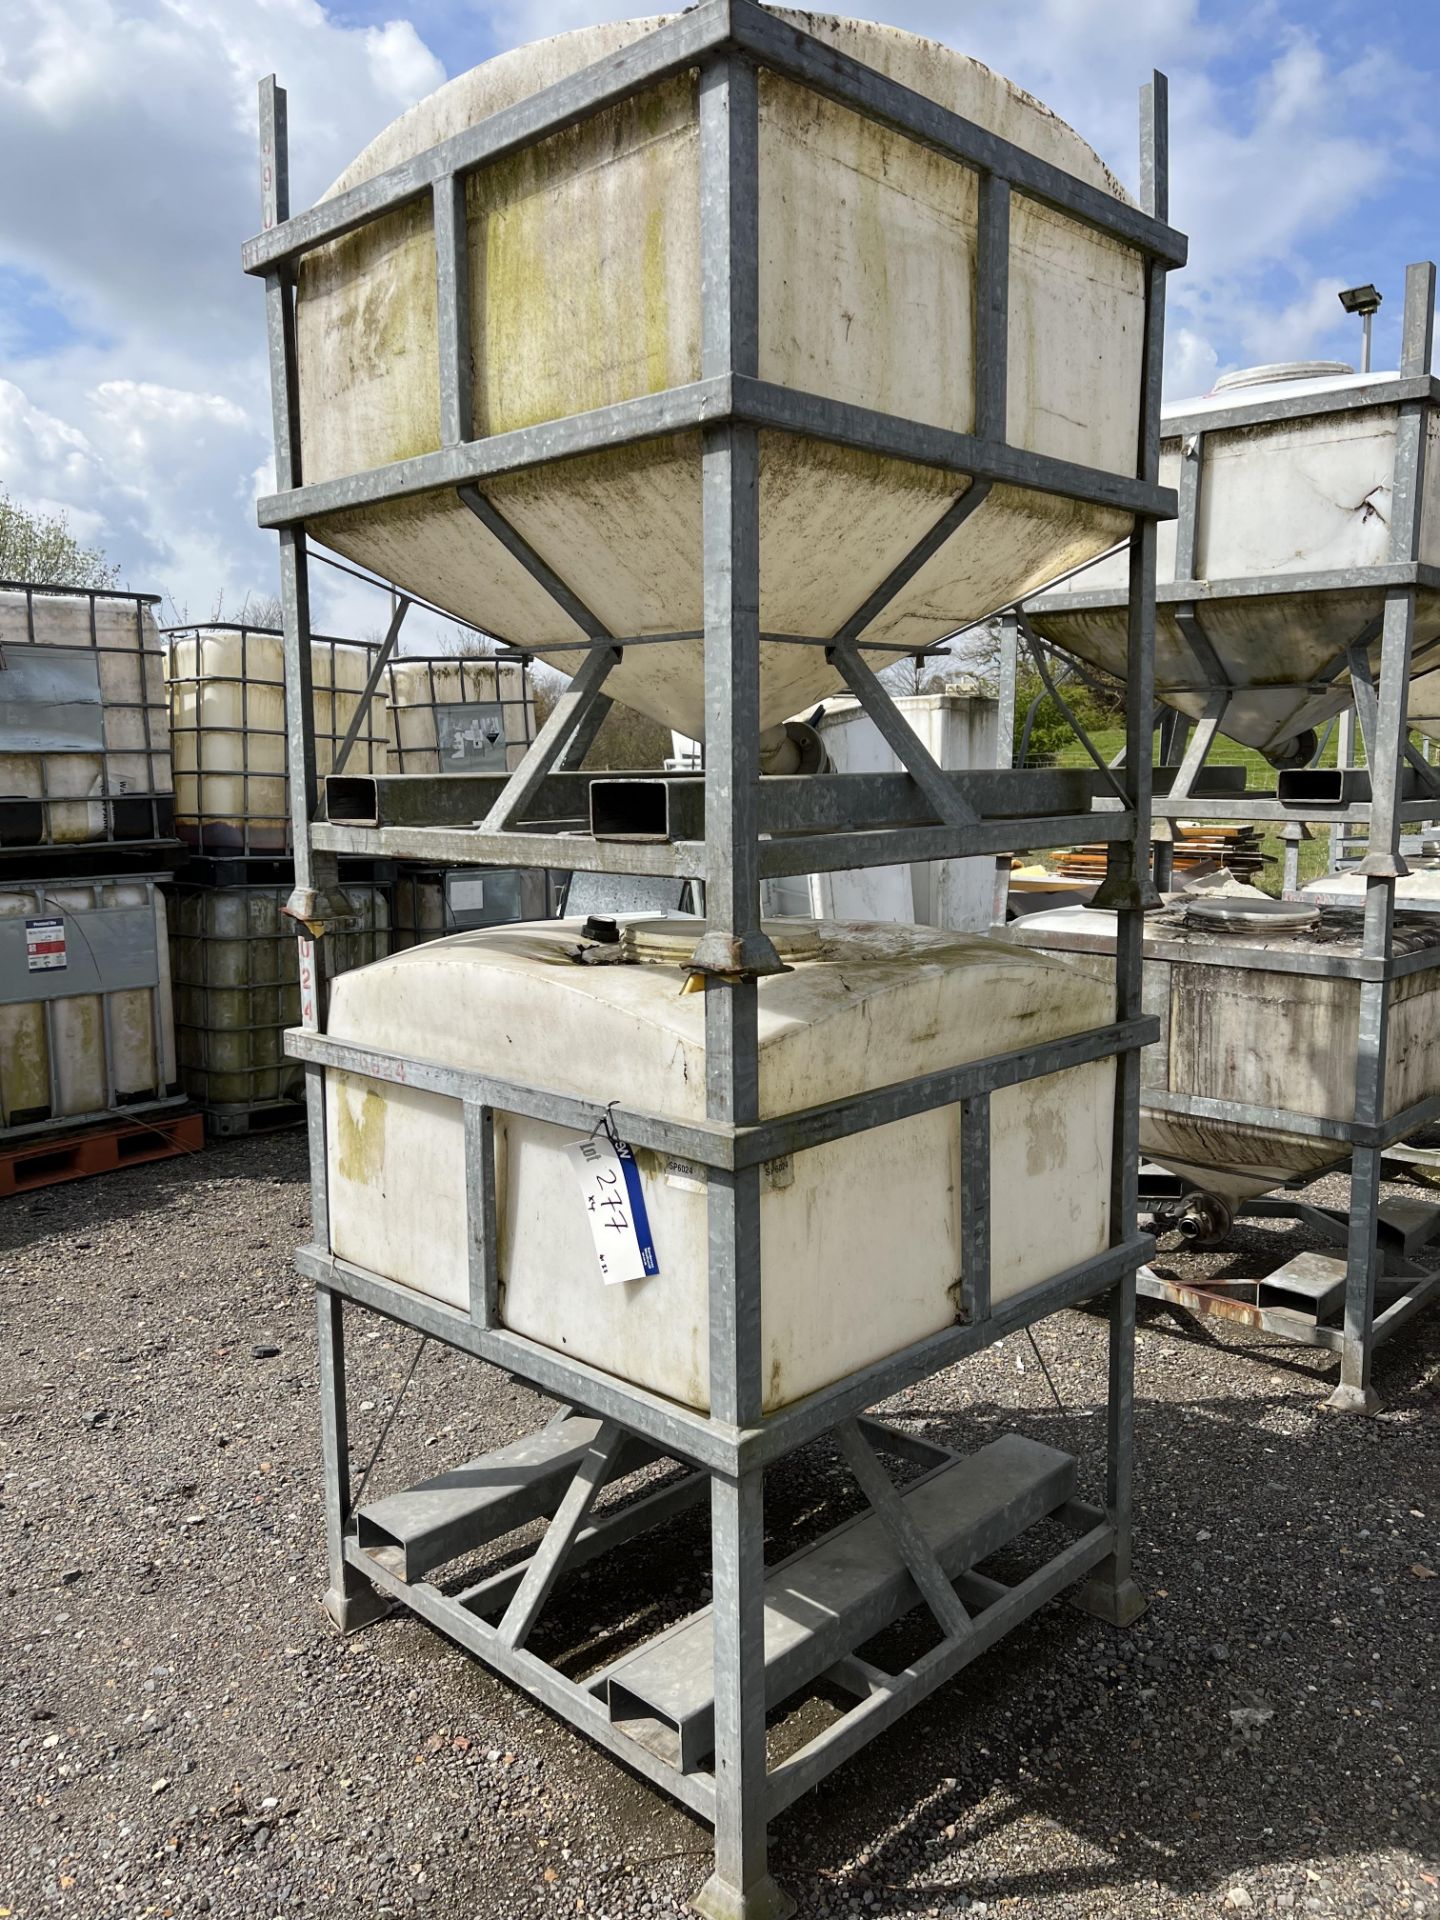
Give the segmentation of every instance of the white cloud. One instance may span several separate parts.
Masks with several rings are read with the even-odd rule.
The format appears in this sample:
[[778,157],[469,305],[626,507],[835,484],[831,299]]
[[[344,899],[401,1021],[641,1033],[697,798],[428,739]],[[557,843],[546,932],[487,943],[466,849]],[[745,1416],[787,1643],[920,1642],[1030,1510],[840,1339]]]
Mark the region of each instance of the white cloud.
[[1169,393],[1176,397],[1200,395],[1209,391],[1220,370],[1219,356],[1211,341],[1191,327],[1171,325],[1167,329],[1166,354],[1166,382]]
[[0,378],[0,469],[6,476],[25,475],[31,497],[49,502],[95,483],[103,468],[94,448],[79,429],[35,406],[18,386]]
[[22,497],[60,501],[120,558],[133,585],[163,590],[204,611],[220,589],[233,599],[274,580],[274,542],[255,531],[249,475],[267,458],[270,430],[261,287],[240,274],[240,242],[258,228],[257,82],[275,70],[290,93],[295,203],[312,201],[365,143],[405,107],[444,81],[444,70],[407,21],[353,30],[339,25],[313,0],[9,0],[0,65],[0,176],[26,187],[6,194],[0,221],[0,260],[54,287],[76,337],[8,369],[16,385],[0,397],[4,482]]

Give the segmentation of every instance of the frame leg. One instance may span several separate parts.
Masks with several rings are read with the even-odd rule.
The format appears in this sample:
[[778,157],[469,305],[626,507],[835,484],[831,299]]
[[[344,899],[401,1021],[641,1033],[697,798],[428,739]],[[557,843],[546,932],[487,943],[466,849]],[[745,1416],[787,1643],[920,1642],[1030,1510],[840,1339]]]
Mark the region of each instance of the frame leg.
[[783,1920],[797,1908],[768,1875],[766,1856],[766,1740],[763,1674],[763,1500],[761,1472],[755,1470],[736,1483],[712,1478],[712,1526],[715,1730],[715,1870],[695,1898],[694,1909],[708,1920]]
[[350,1487],[343,1320],[344,1305],[340,1296],[322,1287],[316,1293],[324,1505],[326,1528],[328,1582],[323,1605],[338,1631],[349,1634],[368,1625],[389,1611],[391,1604],[345,1559],[345,1537],[350,1515]]
[[1341,1379],[1325,1403],[1331,1411],[1371,1416],[1381,1411],[1383,1403],[1371,1384],[1376,1266],[1378,1262],[1376,1230],[1383,1152],[1373,1148],[1356,1148],[1353,1153],[1343,1345],[1341,1351]]
[[1134,1348],[1136,1308],[1136,1279],[1132,1273],[1112,1291],[1109,1306],[1109,1383],[1107,1417],[1107,1512],[1115,1531],[1115,1550],[1097,1567],[1073,1599],[1078,1608],[1117,1627],[1128,1627],[1144,1613],[1147,1603],[1131,1574],[1133,1516],[1132,1510]]

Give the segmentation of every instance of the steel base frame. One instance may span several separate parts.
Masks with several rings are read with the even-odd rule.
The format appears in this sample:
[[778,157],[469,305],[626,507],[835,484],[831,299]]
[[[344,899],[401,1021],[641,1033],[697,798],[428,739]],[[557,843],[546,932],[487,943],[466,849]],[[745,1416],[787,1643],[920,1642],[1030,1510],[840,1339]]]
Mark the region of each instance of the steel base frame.
[[[356,1272],[329,1261],[331,1282],[317,1292],[323,1370],[322,1412],[332,1559],[326,1609],[341,1632],[355,1633],[401,1605],[535,1698],[716,1829],[723,1817],[723,1755],[708,1765],[662,1756],[651,1743],[628,1733],[604,1704],[613,1673],[645,1650],[633,1648],[585,1681],[574,1681],[526,1648],[524,1641],[567,1563],[588,1560],[666,1522],[706,1493],[723,1510],[739,1485],[758,1484],[763,1468],[738,1475],[699,1471],[590,1522],[590,1503],[618,1465],[619,1478],[632,1469],[621,1457],[625,1431],[606,1421],[562,1498],[550,1500],[548,1529],[530,1556],[448,1593],[427,1577],[407,1578],[392,1559],[361,1544],[348,1498],[344,1310],[365,1300]],[[764,1772],[760,1796],[767,1822],[1053,1598],[1075,1587],[1074,1604],[1117,1627],[1133,1623],[1145,1605],[1132,1578],[1118,1570],[1129,1557],[1119,1523],[1104,1510],[1067,1496],[1034,1514],[1058,1520],[1070,1537],[1064,1546],[1011,1586],[970,1568],[951,1578],[915,1526],[874,1450],[876,1442],[933,1469],[961,1462],[947,1447],[855,1416],[834,1425],[843,1453],[909,1574],[908,1591],[884,1616],[889,1620],[926,1605],[943,1630],[940,1642],[899,1673],[882,1670],[850,1651],[818,1664],[802,1690],[828,1684],[854,1703],[820,1733]],[[788,1913],[794,1908],[766,1875],[743,1890],[716,1874],[697,1895],[696,1910],[708,1915]],[[463,1544],[452,1538],[433,1557],[461,1558],[515,1524],[509,1512]],[[1111,1297],[1118,1359],[1133,1315],[1133,1284],[1126,1282]],[[843,1643],[871,1637],[874,1621],[848,1632],[841,1614],[826,1626]],[[525,1373],[524,1363],[506,1355],[507,1369]],[[637,1431],[645,1461],[657,1458]]]
[[[1303,1312],[1295,1307],[1263,1301],[1262,1293],[1285,1269],[1243,1280],[1187,1285],[1157,1273],[1148,1264],[1141,1267],[1136,1280],[1139,1295],[1198,1316],[1229,1320],[1294,1342],[1344,1355],[1346,1328],[1328,1323],[1328,1314]],[[1437,1216],[1404,1237],[1400,1249],[1384,1245],[1385,1223],[1377,1217],[1374,1289],[1392,1296],[1387,1304],[1372,1310],[1371,1349],[1377,1349],[1440,1296],[1440,1275],[1413,1263],[1408,1256],[1440,1234],[1440,1209],[1429,1210]],[[1352,1213],[1280,1195],[1245,1201],[1236,1210],[1236,1218],[1294,1219],[1331,1244],[1348,1248],[1358,1227]],[[1383,1402],[1371,1384],[1356,1394],[1345,1391],[1343,1381],[1326,1402],[1333,1411],[1373,1414],[1383,1410]]]
[[[279,534],[289,740],[302,1019],[290,1049],[306,1062],[315,1244],[297,1257],[317,1291],[329,1609],[347,1627],[398,1598],[681,1799],[714,1825],[715,1861],[696,1906],[713,1920],[772,1920],[790,1908],[768,1873],[766,1828],[772,1815],[1052,1595],[1084,1579],[1083,1601],[1107,1620],[1128,1621],[1139,1603],[1131,1571],[1135,1271],[1152,1244],[1136,1232],[1139,1048],[1155,1036],[1141,1009],[1141,914],[1147,902],[1156,522],[1175,513],[1175,495],[1157,484],[1166,272],[1186,256],[1168,218],[1165,80],[1157,74],[1141,106],[1143,207],[1111,197],[924,99],[745,0],[704,0],[632,45],[349,192],[290,217],[285,97],[271,78],[260,88],[264,233],[245,247],[245,268],[265,278],[278,492],[258,512]],[[614,1113],[618,1131],[708,1166],[710,1413],[683,1408],[509,1333],[501,1316],[493,1116],[498,1107],[590,1129],[598,1103],[328,1041],[317,948],[342,852],[591,870],[678,873],[705,882],[708,930],[691,963],[705,983],[706,1119],[684,1126],[648,1113]],[[760,1118],[757,981],[780,966],[760,919],[761,874],[1010,850],[1044,832],[1108,843],[1104,901],[1119,911],[1115,1021],[1099,1030],[774,1120]],[[573,679],[523,760],[490,800],[478,830],[343,828],[319,822],[310,679],[307,525],[327,513],[435,489],[451,489],[584,634]],[[698,72],[702,345],[699,380],[689,386],[485,439],[473,435],[466,175],[682,72]],[[1104,802],[1064,816],[1042,796],[987,819],[905,731],[859,652],[864,630],[998,482],[1132,514],[1126,769]],[[969,169],[978,179],[974,432],[958,434],[777,386],[759,379],[759,68],[776,72]],[[484,495],[490,477],[687,429],[701,434],[706,739],[702,839],[621,850],[570,821],[558,833],[524,829],[557,777],[578,768],[607,702],[604,683],[625,646],[666,641],[613,635]],[[369,1307],[499,1365],[606,1424],[596,1459],[579,1470],[494,1630],[423,1580],[408,1584],[365,1560],[351,1535],[343,1316],[350,1305]],[[788,644],[821,646],[898,749],[910,783],[899,817],[872,819],[860,798],[811,833],[764,839],[759,761],[760,429],[801,434],[951,471],[957,502],[833,635],[780,635]],[[959,1109],[965,1302],[961,1323],[767,1418],[762,1407],[760,1172],[764,1160],[942,1105]],[[1078,1515],[1078,1538],[1016,1589],[949,1581],[865,1444],[864,1409],[1015,1328],[1101,1292],[1110,1299],[1104,1509]],[[638,1758],[586,1695],[527,1653],[523,1641],[626,1434],[699,1470],[711,1499],[713,1767],[708,1780]],[[763,1487],[765,1465],[833,1431],[944,1636],[939,1647],[899,1676],[847,1659],[834,1673],[856,1703],[810,1750],[766,1767]],[[402,205],[429,202],[435,220],[440,450],[317,485],[301,475],[294,297],[300,257]],[[1139,261],[1145,304],[1134,472],[1094,471],[1010,445],[1007,428],[1011,201],[1017,193],[1109,235]],[[455,1097],[464,1107],[471,1253],[468,1307],[448,1308],[333,1257],[326,1176],[324,1074],[340,1063]],[[1020,1297],[993,1304],[990,1291],[990,1098],[994,1089],[1101,1056],[1115,1059],[1109,1247]]]

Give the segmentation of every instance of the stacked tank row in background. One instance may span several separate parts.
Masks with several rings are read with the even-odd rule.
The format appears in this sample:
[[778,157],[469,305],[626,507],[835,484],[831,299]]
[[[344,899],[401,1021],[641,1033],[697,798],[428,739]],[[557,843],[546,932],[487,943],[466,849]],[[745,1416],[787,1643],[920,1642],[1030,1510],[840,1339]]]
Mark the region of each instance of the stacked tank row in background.
[[[522,659],[413,657],[388,662],[371,688],[378,647],[366,642],[317,636],[310,645],[317,774],[416,774],[505,771],[516,765],[535,732],[533,701]],[[168,675],[175,768],[175,817],[180,838],[198,853],[213,855],[287,855],[289,848],[283,643],[276,631],[234,624],[170,629]]]
[[[303,1070],[284,1056],[283,1032],[299,1023],[297,944],[285,911],[294,883],[289,821],[283,641],[274,630],[215,623],[170,631],[168,676],[175,763],[175,829],[189,852],[172,900],[171,948],[180,1070],[187,1091],[204,1108],[211,1131],[231,1135],[302,1118]],[[535,732],[533,701],[521,659],[404,657],[376,668],[378,648],[369,643],[322,637],[311,642],[311,671],[317,775],[503,771],[514,768]],[[433,869],[341,859],[340,889],[347,911],[320,946],[327,978],[460,926],[519,916],[504,911],[507,880],[530,907],[537,892],[526,876],[486,875],[489,899],[449,904],[446,875]],[[538,906],[537,916],[549,910],[542,874]],[[488,905],[488,919],[468,918]]]
[[157,597],[145,594],[0,583],[0,847],[8,853],[47,848],[86,849],[101,861],[120,848],[130,854],[173,842],[172,782],[163,644],[154,613]]
[[[0,1143],[26,1156],[56,1134],[142,1117],[184,1103],[177,1072],[165,900],[159,885],[181,852],[175,837],[163,646],[151,594],[0,584]],[[151,1121],[140,1132],[157,1137]]]

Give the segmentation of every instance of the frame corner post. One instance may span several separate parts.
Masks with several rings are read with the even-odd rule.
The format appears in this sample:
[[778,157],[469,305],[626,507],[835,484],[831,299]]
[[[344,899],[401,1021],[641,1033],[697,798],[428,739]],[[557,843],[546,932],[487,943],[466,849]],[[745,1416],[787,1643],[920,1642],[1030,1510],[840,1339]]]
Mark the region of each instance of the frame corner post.
[[[754,427],[728,418],[703,429],[702,488],[706,750],[705,793],[707,939],[713,954],[727,951],[732,972],[705,984],[707,1116],[731,1126],[753,1123],[759,1111],[757,973],[779,965],[761,929],[759,862],[759,434]],[[762,1468],[711,1477],[711,1513],[715,1730],[715,1866],[695,1904],[711,1920],[775,1920],[791,1908],[768,1875],[765,1699],[752,1677],[763,1671],[764,1547]],[[759,197],[757,76],[752,65],[733,51],[715,56],[701,72],[700,95],[702,370],[706,378],[754,374],[758,364]],[[709,1388],[711,1416],[736,1429],[759,1425],[763,1410],[760,1242],[760,1169],[749,1167],[730,1173],[713,1172],[708,1186]]]
[[[1132,532],[1129,564],[1125,781],[1132,818],[1132,838],[1113,844],[1106,888],[1116,906],[1116,1020],[1126,1022],[1143,1013],[1144,912],[1156,897],[1149,872],[1155,684],[1156,520],[1144,514]],[[1111,1291],[1109,1302],[1109,1386],[1107,1408],[1106,1510],[1114,1533],[1114,1549],[1095,1571],[1076,1601],[1086,1610],[1121,1627],[1137,1618],[1146,1605],[1130,1571],[1132,1554],[1136,1273],[1132,1267]],[[1138,1237],[1140,1053],[1131,1048],[1116,1057],[1110,1216],[1111,1243],[1118,1246]],[[1166,279],[1165,263],[1147,259],[1137,475],[1153,485],[1158,475]],[[1141,93],[1141,204],[1156,219],[1168,217],[1168,85],[1158,71]]]
[[327,1287],[316,1289],[323,1491],[327,1562],[327,1586],[323,1603],[327,1615],[342,1635],[357,1631],[388,1612],[390,1604],[349,1561],[345,1550],[351,1519],[351,1507],[343,1297]]
[[[317,862],[310,837],[317,796],[307,540],[303,523],[280,529],[280,583],[288,803],[295,885],[286,909],[295,926],[302,1028],[321,1032],[325,1022],[325,972],[321,947],[328,904],[325,895],[338,873],[333,857]],[[317,1295],[326,1510],[330,1581],[326,1607],[338,1625],[365,1624],[351,1609],[363,1611],[373,1590],[351,1574],[344,1559],[344,1530],[349,1518],[342,1301],[323,1289]],[[276,488],[283,493],[300,484],[300,410],[294,271],[279,263],[265,273],[268,360],[271,386]],[[285,91],[269,76],[259,84],[262,217],[266,231],[289,219],[288,115]],[[317,1243],[329,1247],[324,1069],[307,1063],[305,1073],[313,1230]]]
[[[1007,610],[998,622],[999,647],[997,669],[998,696],[996,746],[996,767],[1003,772],[1010,772],[1015,764],[1015,728],[1018,691],[1019,652],[1020,641],[1018,617],[1014,610]],[[1004,927],[1008,914],[1012,857],[1009,853],[997,855],[992,920],[995,927]]]
[[[1412,571],[1420,555],[1425,474],[1427,404],[1411,400],[1401,404],[1394,457],[1390,560],[1412,565],[1411,584],[1386,590],[1381,630],[1379,687],[1373,714],[1374,742],[1368,849],[1360,868],[1366,883],[1362,954],[1381,963],[1380,977],[1361,981],[1353,1119],[1370,1130],[1384,1126],[1396,882],[1407,871],[1402,855],[1409,690],[1418,594]],[[1373,1358],[1376,1279],[1382,1256],[1377,1237],[1384,1149],[1368,1143],[1353,1148],[1341,1377],[1327,1404],[1334,1410],[1371,1415],[1381,1406],[1370,1379]],[[1435,267],[1423,262],[1407,270],[1401,358],[1402,376],[1427,373],[1434,344]]]

